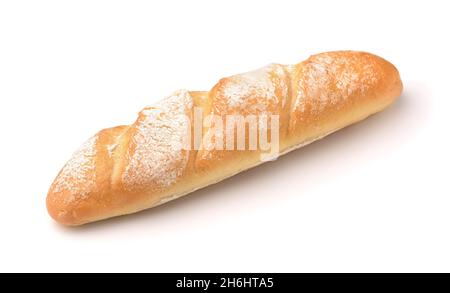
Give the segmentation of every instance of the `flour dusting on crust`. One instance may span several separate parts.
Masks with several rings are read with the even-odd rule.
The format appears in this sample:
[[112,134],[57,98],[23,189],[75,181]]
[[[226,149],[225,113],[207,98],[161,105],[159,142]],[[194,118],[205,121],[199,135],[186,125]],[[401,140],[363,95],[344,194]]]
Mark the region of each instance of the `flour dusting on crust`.
[[215,111],[220,113],[227,112],[227,114],[235,111],[239,113],[245,112],[253,114],[279,112],[280,106],[284,108],[288,94],[287,75],[282,65],[276,64],[271,64],[260,69],[237,75],[226,78],[218,90],[217,96],[226,101],[224,106],[220,101],[216,101],[219,107]]
[[80,147],[73,155],[63,168],[53,184],[52,188],[55,193],[63,192],[68,192],[69,196],[65,196],[65,202],[69,203],[75,200],[85,198],[88,192],[94,188],[95,184],[95,163],[96,147],[97,136],[93,136]]
[[298,89],[294,105],[294,111],[297,110],[304,112],[308,109],[313,113],[319,113],[326,107],[336,107],[343,103],[351,96],[364,96],[365,92],[372,86],[378,82],[380,72],[375,61],[364,54],[350,55],[342,51],[337,53],[326,53],[313,56],[302,64],[300,68],[300,73],[298,77]]
[[186,118],[191,118],[193,105],[193,100],[189,93],[184,90],[180,90],[158,103],[154,106],[145,108],[141,113],[135,124],[136,131],[131,140],[128,155],[130,161],[124,172],[122,179],[127,190],[158,189],[163,189],[173,184],[183,173],[187,165],[190,152],[182,147],[190,133],[190,125]]

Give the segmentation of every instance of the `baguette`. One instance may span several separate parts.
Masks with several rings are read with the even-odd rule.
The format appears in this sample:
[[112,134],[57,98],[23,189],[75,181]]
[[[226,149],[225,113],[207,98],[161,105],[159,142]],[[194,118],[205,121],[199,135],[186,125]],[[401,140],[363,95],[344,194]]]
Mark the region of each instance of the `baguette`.
[[[377,56],[365,52],[337,51],[314,55],[305,61],[294,65],[271,64],[258,70],[221,79],[209,92],[179,90],[152,106],[143,108],[134,124],[101,130],[82,145],[62,169],[49,189],[46,202],[49,215],[59,223],[66,225],[77,225],[135,212],[159,205],[206,186],[217,182],[321,138],[333,132],[382,110],[392,103],[402,92],[402,83],[397,69],[389,62]],[[220,120],[227,122],[229,117],[232,123],[220,125]],[[233,117],[245,117],[239,121]]]

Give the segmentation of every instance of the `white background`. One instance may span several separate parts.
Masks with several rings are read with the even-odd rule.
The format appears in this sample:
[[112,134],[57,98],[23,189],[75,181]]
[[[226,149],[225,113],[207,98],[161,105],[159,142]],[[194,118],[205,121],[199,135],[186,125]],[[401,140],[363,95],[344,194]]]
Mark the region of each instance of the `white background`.
[[[7,272],[223,272],[450,272],[449,126],[450,122],[448,30],[450,26],[446,1],[310,1],[166,1],[0,1],[0,123],[1,127],[0,162],[0,271]],[[45,201],[47,190],[60,168],[84,140],[102,128],[133,122],[139,110],[178,89],[207,90],[221,77],[257,68],[271,62],[298,63],[314,53],[341,49],[365,50],[382,56],[398,66],[406,89],[397,103],[385,111],[282,158],[155,209],[78,228],[62,228],[47,215]]]

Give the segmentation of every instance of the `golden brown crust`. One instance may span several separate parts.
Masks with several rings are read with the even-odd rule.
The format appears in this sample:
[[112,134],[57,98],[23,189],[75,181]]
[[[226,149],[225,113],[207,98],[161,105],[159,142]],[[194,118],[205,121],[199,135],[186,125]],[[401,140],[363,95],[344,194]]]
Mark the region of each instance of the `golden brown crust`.
[[[402,85],[398,71],[392,64],[377,56],[365,52],[339,51],[314,55],[305,61],[293,66],[273,64],[258,70],[221,79],[209,92],[196,92],[178,91],[155,105],[144,109],[134,124],[102,130],[81,147],[61,171],[50,188],[47,198],[47,207],[50,215],[61,224],[76,225],[134,212],[158,205],[262,163],[260,159],[261,150],[232,151],[226,150],[208,150],[206,137],[211,129],[205,126],[199,151],[174,148],[192,129],[194,107],[202,109],[204,114],[211,113],[224,117],[229,114],[277,114],[280,119],[280,152],[285,153],[366,117],[383,109],[393,102],[401,93]],[[192,124],[186,124],[178,114],[184,114]]]
[[[402,90],[402,85],[398,71],[392,64],[377,56],[365,52],[339,51],[314,55],[304,62],[297,64],[293,71],[293,96],[290,113],[289,134],[293,139],[306,140],[315,136],[317,132],[325,133],[365,118],[369,115],[380,110],[394,101],[400,94]],[[374,110],[358,112],[367,107]]]
[[114,168],[114,161],[111,146],[118,144],[118,139],[129,126],[119,126],[114,128],[106,129],[101,131],[91,138],[79,149],[61,171],[51,186],[48,194],[46,203],[49,214],[57,221],[63,224],[71,225],[80,221],[79,219],[83,219],[83,222],[98,218],[98,214],[107,213],[109,208],[115,205],[120,206],[123,202],[123,198],[117,193],[112,191],[111,174]]

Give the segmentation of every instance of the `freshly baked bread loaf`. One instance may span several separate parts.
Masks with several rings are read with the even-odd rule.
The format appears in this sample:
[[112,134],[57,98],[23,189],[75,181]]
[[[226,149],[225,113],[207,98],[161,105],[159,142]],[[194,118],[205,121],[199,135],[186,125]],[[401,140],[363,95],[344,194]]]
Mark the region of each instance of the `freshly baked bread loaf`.
[[303,62],[293,65],[271,64],[258,70],[221,79],[209,92],[191,92],[181,89],[152,106],[143,108],[134,124],[102,130],[88,140],[65,165],[51,186],[47,198],[48,213],[58,222],[67,225],[78,225],[111,217],[132,213],[162,204],[198,189],[217,182],[323,137],[346,126],[361,120],[387,107],[401,94],[402,84],[397,69],[384,59],[368,53],[349,51],[338,51],[315,55]]

